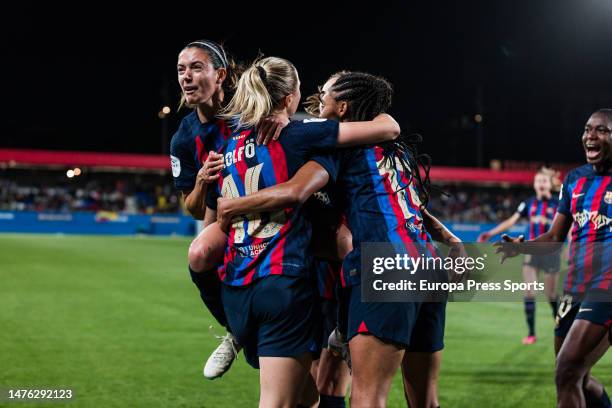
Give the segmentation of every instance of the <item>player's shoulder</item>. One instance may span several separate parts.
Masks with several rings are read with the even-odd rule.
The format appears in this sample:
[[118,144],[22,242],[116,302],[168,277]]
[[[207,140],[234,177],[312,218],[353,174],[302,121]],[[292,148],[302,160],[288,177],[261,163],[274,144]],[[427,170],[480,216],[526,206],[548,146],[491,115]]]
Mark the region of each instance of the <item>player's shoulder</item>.
[[182,119],[177,130],[174,134],[171,140],[171,145],[176,146],[181,145],[185,143],[192,143],[195,136],[196,130],[200,123],[195,110],[194,110]]
[[590,176],[595,175],[592,165],[588,164],[587,164],[580,166],[569,171],[567,175],[566,176],[566,181],[569,182],[575,181],[577,179],[582,177],[586,177]]

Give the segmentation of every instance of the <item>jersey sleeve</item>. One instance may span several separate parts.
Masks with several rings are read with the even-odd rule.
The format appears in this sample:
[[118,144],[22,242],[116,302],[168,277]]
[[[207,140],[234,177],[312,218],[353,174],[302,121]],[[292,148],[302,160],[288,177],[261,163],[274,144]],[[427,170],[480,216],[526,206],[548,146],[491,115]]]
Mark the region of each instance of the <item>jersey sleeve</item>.
[[339,166],[338,162],[333,155],[317,155],[310,158],[310,160],[317,162],[320,165],[328,172],[331,182],[336,182],[338,175],[338,170]]
[[170,149],[170,158],[175,187],[179,190],[184,191],[189,191],[193,189],[195,185],[196,176],[198,171],[194,162],[194,153],[191,148],[185,140],[179,137],[178,132],[172,138]]
[[207,191],[205,201],[208,208],[215,210],[217,209],[217,200],[220,196],[217,182],[213,184],[209,185]]
[[557,212],[563,214],[567,216],[571,216],[571,193],[569,189],[569,186],[571,182],[570,178],[571,172],[565,178],[561,187],[559,195],[559,199],[558,203]]
[[522,201],[517,208],[516,211],[522,217],[527,217],[528,215],[527,203],[526,201]]
[[307,152],[311,153],[318,152],[329,153],[336,147],[338,138],[339,124],[336,120],[318,119],[304,119],[302,122],[301,134],[300,138],[301,145]]

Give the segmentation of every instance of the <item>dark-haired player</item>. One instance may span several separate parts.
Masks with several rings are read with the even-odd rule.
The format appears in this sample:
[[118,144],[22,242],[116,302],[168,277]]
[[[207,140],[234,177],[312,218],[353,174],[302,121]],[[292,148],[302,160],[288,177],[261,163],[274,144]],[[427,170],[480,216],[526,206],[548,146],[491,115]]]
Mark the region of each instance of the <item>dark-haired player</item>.
[[[204,227],[215,220],[214,213],[207,217],[205,201],[207,186],[218,178],[217,172],[223,167],[222,157],[215,153],[222,145],[231,132],[224,120],[217,116],[232,95],[237,80],[242,68],[229,56],[221,45],[213,41],[203,39],[187,44],[178,55],[177,69],[178,81],[182,92],[181,105],[194,109],[181,122],[178,130],[172,137],[170,151],[171,164],[175,187],[182,192],[186,208],[195,219],[204,221]],[[227,334],[221,338],[221,343],[207,360],[203,370],[204,376],[209,379],[220,378],[230,367],[241,347],[230,332],[220,299],[221,286],[215,271],[217,264],[207,264],[204,260],[207,247],[199,235],[190,245],[188,257],[191,278],[199,290],[201,298],[215,319],[227,330]],[[260,141],[266,141],[273,137],[277,137],[286,122],[278,121],[273,118],[266,118],[265,126],[261,126]]]
[[610,407],[610,401],[605,389],[590,374],[590,370],[609,348],[608,332],[612,323],[612,256],[610,244],[612,240],[612,109],[600,109],[592,114],[586,123],[582,137],[582,142],[587,164],[570,171],[566,176],[562,186],[557,214],[549,231],[528,242],[541,243],[533,246],[521,244],[522,238],[503,237],[504,241],[496,244],[503,259],[523,253],[539,254],[555,251],[571,231],[569,269],[564,286],[565,294],[558,311],[555,344],[557,354],[556,375],[558,407]]

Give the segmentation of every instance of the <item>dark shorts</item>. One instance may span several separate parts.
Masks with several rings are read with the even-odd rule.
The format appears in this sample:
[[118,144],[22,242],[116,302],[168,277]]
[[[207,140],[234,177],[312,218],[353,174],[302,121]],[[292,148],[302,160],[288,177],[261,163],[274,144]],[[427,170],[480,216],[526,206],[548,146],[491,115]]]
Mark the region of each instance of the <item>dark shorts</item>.
[[422,302],[361,302],[361,286],[357,285],[343,290],[349,292],[347,298],[349,306],[346,333],[349,340],[357,334],[371,334],[383,341],[395,344],[400,347],[412,352],[435,352],[444,348],[444,335],[446,303]]
[[320,324],[316,293],[311,281],[305,278],[275,275],[266,277],[244,287],[223,286],[222,298],[227,318],[233,334],[243,348],[247,362],[255,368],[259,368],[258,357],[297,357],[307,352],[313,353],[313,358],[317,358],[320,351]]
[[612,327],[612,302],[608,301],[601,301],[602,298],[598,297],[603,293],[596,291],[592,291],[587,293],[582,301],[572,301],[571,295],[564,295],[560,303],[556,320],[555,335],[562,338],[566,337],[574,320],[586,320],[594,324],[601,325],[609,329]]
[[527,265],[531,266],[537,270],[540,270],[547,274],[551,274],[558,273],[560,269],[560,256],[561,258],[560,252],[556,252],[556,253],[548,255],[525,255],[523,265]]

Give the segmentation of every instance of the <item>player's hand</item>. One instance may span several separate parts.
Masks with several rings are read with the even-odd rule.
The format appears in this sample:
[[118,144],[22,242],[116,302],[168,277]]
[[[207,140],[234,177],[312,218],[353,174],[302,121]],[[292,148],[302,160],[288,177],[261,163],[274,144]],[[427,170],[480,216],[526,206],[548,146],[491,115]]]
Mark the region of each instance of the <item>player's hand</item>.
[[201,183],[210,184],[216,181],[220,176],[220,171],[223,169],[224,165],[223,155],[215,152],[214,151],[210,151],[208,156],[202,167],[198,172],[196,181]]
[[285,128],[289,123],[289,119],[283,116],[272,115],[262,119],[258,125],[258,129],[257,144],[262,145],[260,144],[266,145],[272,140],[276,140],[278,139],[283,128]]
[[513,238],[505,234],[502,237],[502,241],[499,241],[494,244],[494,247],[496,247],[496,253],[502,253],[501,261],[502,265],[504,263],[505,259],[517,256],[521,253],[519,250],[520,244],[524,242],[524,236],[522,235],[516,238]]
[[[457,239],[449,242],[449,251],[447,256],[454,259],[461,258],[465,258],[469,257],[469,256],[462,241]],[[449,280],[454,283],[460,282],[466,278],[468,272],[461,273],[457,273],[454,271],[449,271]]]
[[229,206],[229,202],[231,199],[221,197],[217,199],[217,223],[221,230],[226,233],[230,230],[232,216],[231,215]]
[[477,242],[481,243],[489,241],[490,237],[491,239],[491,234],[488,232],[484,232],[480,234],[477,239]]

